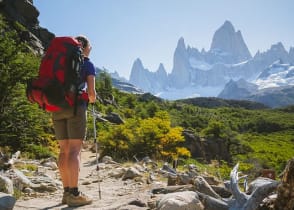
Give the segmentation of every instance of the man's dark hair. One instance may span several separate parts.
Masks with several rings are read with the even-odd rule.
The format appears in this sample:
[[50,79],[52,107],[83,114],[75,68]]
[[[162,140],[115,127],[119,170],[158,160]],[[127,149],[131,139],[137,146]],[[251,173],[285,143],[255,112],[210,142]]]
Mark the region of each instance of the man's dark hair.
[[81,35],[76,37],[75,37],[81,44],[83,49],[87,47],[89,43],[89,41],[87,37]]

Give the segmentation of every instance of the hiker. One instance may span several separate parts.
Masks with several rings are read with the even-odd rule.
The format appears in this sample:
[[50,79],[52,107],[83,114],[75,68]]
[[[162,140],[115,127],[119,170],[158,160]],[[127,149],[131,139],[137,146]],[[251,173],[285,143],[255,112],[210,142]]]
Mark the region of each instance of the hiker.
[[[79,191],[78,184],[80,165],[80,155],[83,142],[86,136],[86,114],[88,102],[83,101],[79,101],[76,109],[76,113],[73,112],[74,106],[57,112],[53,112],[52,116],[56,138],[58,141],[60,148],[58,163],[61,178],[64,189],[62,200],[62,204],[66,204],[69,206],[80,206],[92,203],[92,200],[86,195]],[[90,41],[84,36],[79,36],[75,37],[81,44],[84,61],[81,72],[81,77],[84,87],[87,91],[89,100],[88,103],[94,103],[96,99],[95,82],[95,74],[96,76],[95,68],[92,62],[90,61],[89,56],[91,49]]]

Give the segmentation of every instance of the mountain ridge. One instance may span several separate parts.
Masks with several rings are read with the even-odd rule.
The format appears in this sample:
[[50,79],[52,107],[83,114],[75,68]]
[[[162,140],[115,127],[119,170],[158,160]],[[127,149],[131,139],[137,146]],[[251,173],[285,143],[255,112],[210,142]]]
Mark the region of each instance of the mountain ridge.
[[[294,63],[294,48],[291,46],[289,52],[286,50],[281,42],[271,45],[270,49],[263,52],[259,51],[252,57],[244,40],[240,29],[236,31],[232,23],[227,20],[214,34],[210,49],[206,52],[203,48],[201,52],[196,48],[186,46],[184,38],[180,36],[174,54],[172,71],[168,74],[164,68],[164,74],[155,77],[150,75],[155,75],[158,70],[155,72],[151,72],[142,65],[139,70],[133,65],[129,82],[139,87],[145,92],[149,92],[159,97],[170,100],[174,100],[195,97],[217,97],[231,80],[236,81],[242,79],[250,83],[254,83],[262,72],[278,60],[282,60],[286,64]],[[136,78],[143,78],[143,82],[138,81]],[[288,77],[293,77],[293,74],[289,74]],[[245,99],[236,97],[235,99]]]

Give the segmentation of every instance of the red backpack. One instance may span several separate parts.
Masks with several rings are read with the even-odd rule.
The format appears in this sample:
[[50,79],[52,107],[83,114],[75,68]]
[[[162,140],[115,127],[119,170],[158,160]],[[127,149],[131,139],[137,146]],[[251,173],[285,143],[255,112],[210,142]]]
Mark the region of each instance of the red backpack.
[[81,66],[83,63],[83,59],[81,49],[81,44],[75,39],[71,37],[56,37],[51,42],[40,64],[38,77],[28,81],[26,92],[28,100],[33,103],[37,103],[41,108],[49,112],[54,112],[75,106],[75,113],[78,100],[88,100],[88,96],[85,91],[80,90],[80,87],[83,83],[81,79]]

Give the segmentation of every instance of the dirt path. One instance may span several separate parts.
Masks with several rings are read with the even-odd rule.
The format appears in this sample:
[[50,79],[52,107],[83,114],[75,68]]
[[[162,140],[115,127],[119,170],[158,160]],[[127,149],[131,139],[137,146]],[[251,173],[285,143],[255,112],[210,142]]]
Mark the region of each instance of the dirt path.
[[140,207],[137,205],[127,205],[133,201],[141,201],[146,204],[150,197],[150,190],[155,185],[147,185],[147,184],[130,180],[123,181],[120,179],[109,178],[106,174],[110,171],[107,169],[101,169],[99,172],[99,176],[103,179],[100,183],[101,195],[101,199],[99,199],[99,192],[98,175],[96,169],[95,159],[95,154],[89,151],[82,151],[82,157],[81,172],[79,181],[80,185],[80,190],[93,198],[93,204],[80,207],[71,208],[66,205],[61,204],[62,193],[61,189],[51,194],[34,198],[23,198],[18,200],[15,205],[15,210],[20,210],[24,209],[29,210],[41,209],[45,210],[58,209],[95,209],[104,210],[125,209],[123,210],[132,209],[149,209],[146,207]]

